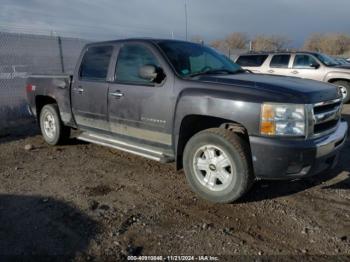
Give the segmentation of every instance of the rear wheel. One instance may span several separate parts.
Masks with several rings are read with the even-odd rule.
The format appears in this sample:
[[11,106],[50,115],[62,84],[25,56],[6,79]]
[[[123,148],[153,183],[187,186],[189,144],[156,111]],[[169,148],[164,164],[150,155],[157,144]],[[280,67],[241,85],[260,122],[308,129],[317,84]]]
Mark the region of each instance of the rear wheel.
[[51,145],[55,145],[60,144],[68,139],[70,135],[70,128],[63,125],[59,115],[58,105],[54,104],[48,104],[43,107],[40,113],[40,126],[43,137],[46,142]]
[[340,87],[340,88],[343,98],[344,103],[346,103],[350,101],[350,82],[344,81],[336,81],[332,84],[334,84]]
[[231,131],[224,129],[216,128],[202,131],[191,138],[185,147],[184,156],[184,167],[187,179],[193,190],[201,197],[212,202],[219,203],[229,203],[238,199],[249,190],[254,180],[249,153],[249,148],[246,142]]

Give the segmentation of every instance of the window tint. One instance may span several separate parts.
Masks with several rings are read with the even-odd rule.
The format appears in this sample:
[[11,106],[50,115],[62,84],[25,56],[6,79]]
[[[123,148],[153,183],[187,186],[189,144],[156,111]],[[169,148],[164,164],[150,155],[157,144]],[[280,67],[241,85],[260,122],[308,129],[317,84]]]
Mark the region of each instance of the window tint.
[[258,67],[262,65],[265,61],[267,59],[268,55],[245,55],[241,56],[237,59],[236,63],[244,67]]
[[84,80],[93,80],[102,81],[106,80],[111,55],[113,51],[113,46],[99,46],[97,47],[90,47],[86,52],[83,58],[80,70],[80,78]]
[[314,57],[315,55],[316,57],[317,58],[323,63],[328,66],[333,66],[337,65],[337,63],[333,58],[328,56],[324,54],[316,53],[314,53]]
[[270,67],[277,68],[288,68],[289,62],[291,56],[289,55],[275,55],[272,59],[270,65]]
[[295,68],[313,68],[309,65],[318,64],[317,62],[312,56],[308,55],[296,55],[295,58],[293,66]]
[[190,68],[189,71],[192,72],[199,72],[204,68],[202,67],[213,68],[220,68],[222,64],[222,62],[214,56],[209,53],[203,53],[202,55],[198,56],[190,56],[189,59],[189,64]]
[[169,60],[176,71],[180,76],[187,77],[191,76],[193,74],[203,73],[208,71],[223,70],[235,71],[242,70],[240,66],[234,63],[228,58],[212,49],[200,44],[191,43],[178,41],[162,41],[157,43]]
[[118,58],[116,68],[116,80],[121,82],[136,83],[144,84],[147,83],[151,83],[151,81],[144,79],[139,76],[139,71],[142,66],[147,65],[154,65],[159,67],[159,63],[151,52],[147,48],[140,45],[134,44],[129,44],[121,48]]

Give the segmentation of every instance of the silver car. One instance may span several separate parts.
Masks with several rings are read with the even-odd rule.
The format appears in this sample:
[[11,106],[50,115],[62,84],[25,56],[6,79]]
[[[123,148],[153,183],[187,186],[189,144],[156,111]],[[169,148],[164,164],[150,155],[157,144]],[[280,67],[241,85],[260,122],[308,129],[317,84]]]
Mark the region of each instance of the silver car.
[[235,62],[244,68],[256,73],[279,75],[297,77],[332,83],[340,87],[343,97],[345,103],[350,101],[350,65],[341,65],[332,58],[324,54],[313,52],[275,52],[273,53],[250,53],[241,55],[236,58]]

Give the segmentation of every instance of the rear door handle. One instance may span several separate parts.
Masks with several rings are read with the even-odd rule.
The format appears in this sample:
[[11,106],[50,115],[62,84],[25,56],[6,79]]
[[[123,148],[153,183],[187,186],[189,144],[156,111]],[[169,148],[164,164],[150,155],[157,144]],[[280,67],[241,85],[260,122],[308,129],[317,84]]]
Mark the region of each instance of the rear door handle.
[[84,91],[84,89],[80,87],[75,87],[77,88],[73,88],[73,91],[78,92],[76,93],[82,94]]
[[296,70],[295,70],[291,72],[292,74],[296,74],[300,73]]
[[124,96],[123,92],[122,94],[119,90],[111,93],[109,93],[109,95],[114,97],[118,99]]
[[274,73],[274,70],[269,70],[266,72],[270,73]]

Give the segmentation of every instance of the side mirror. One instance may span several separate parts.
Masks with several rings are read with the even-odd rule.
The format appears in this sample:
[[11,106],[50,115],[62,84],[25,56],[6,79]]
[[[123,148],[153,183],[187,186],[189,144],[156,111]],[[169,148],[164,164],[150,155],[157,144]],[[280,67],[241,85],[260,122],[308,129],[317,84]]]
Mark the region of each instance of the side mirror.
[[317,69],[321,66],[317,63],[311,63],[310,66],[312,68]]
[[152,65],[143,65],[139,70],[139,76],[144,79],[146,80],[153,81],[157,78],[158,74],[157,70],[158,71],[156,66]]

